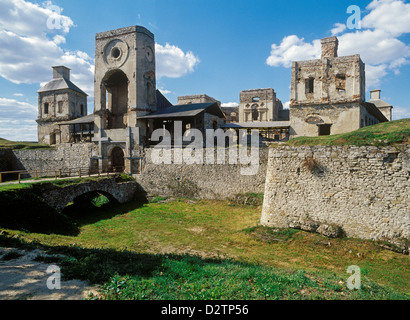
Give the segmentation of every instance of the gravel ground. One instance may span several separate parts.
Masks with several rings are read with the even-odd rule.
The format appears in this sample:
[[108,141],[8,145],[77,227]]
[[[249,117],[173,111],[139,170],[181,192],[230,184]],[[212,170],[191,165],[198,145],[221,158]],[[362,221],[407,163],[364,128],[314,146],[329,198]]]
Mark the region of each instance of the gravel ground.
[[[89,293],[97,293],[97,287],[92,287],[86,282],[75,280],[65,281],[61,281],[61,288],[52,290],[47,287],[47,280],[55,274],[47,272],[47,268],[51,265],[39,262],[33,260],[39,255],[46,256],[48,255],[40,250],[26,251],[8,248],[0,248],[0,300],[82,300],[89,296]],[[11,252],[22,255],[10,260],[4,260],[5,255]],[[56,283],[55,281],[50,283]]]

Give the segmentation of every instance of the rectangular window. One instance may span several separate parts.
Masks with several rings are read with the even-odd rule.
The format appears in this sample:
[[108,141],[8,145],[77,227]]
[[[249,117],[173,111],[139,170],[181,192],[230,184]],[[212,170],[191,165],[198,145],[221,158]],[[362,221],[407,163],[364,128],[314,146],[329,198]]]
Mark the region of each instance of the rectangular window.
[[306,94],[309,94],[314,92],[314,78],[310,77],[310,78],[305,80],[305,90]]
[[49,112],[49,105],[50,104],[46,103],[44,105],[44,114],[48,114]]
[[323,136],[330,135],[331,133],[331,124],[320,124],[322,125],[318,125],[319,131],[319,136]]
[[336,77],[336,90],[340,92],[345,92],[346,88],[346,75],[342,74],[337,74]]
[[61,113],[59,114],[63,113],[63,103],[64,102],[60,101],[58,103],[58,113]]

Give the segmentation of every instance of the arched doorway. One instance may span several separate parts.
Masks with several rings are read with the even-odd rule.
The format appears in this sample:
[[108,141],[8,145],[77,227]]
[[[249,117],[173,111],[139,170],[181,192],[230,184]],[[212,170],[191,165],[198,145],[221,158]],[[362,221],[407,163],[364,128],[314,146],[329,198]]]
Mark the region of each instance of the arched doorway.
[[124,154],[123,150],[119,147],[114,147],[111,153],[111,166],[112,170],[116,172],[120,172],[124,171],[125,162],[124,159]]
[[108,118],[107,129],[120,129],[126,127],[126,120],[124,117],[128,111],[128,88],[129,82],[127,77],[123,71],[119,70],[114,71],[110,72],[105,76],[104,80],[106,108],[110,113]]

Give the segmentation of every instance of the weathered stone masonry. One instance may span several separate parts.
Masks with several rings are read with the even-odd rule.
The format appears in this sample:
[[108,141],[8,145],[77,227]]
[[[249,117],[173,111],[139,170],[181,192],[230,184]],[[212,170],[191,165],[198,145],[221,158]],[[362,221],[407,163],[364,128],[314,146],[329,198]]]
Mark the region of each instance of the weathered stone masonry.
[[400,244],[410,239],[410,187],[409,182],[410,160],[410,147],[404,145],[402,149],[394,147],[327,147],[323,146],[311,147],[288,147],[271,148],[269,155],[264,202],[261,223],[266,226],[283,228],[292,227],[321,233],[330,236],[336,236],[341,230],[346,236],[365,239],[382,240]]
[[[241,175],[240,169],[246,165],[234,164],[229,164],[229,153],[227,148],[225,151],[226,159],[225,164],[194,164],[190,165],[186,164],[163,164],[159,165],[152,162],[151,155],[152,149],[146,149],[145,154],[142,174],[137,177],[137,181],[149,196],[185,196],[194,198],[209,199],[229,199],[237,195],[248,193],[263,193],[265,188],[265,182],[268,153],[268,148],[260,148],[259,153],[259,169],[256,175]],[[217,157],[217,151],[215,151],[215,160]]]
[[64,144],[58,145],[55,149],[47,150],[15,150],[11,151],[13,154],[13,170],[26,170],[30,172],[37,170],[51,170],[84,168],[88,168],[90,165],[91,158],[97,154],[97,150],[95,144],[91,143],[84,143],[82,144]]

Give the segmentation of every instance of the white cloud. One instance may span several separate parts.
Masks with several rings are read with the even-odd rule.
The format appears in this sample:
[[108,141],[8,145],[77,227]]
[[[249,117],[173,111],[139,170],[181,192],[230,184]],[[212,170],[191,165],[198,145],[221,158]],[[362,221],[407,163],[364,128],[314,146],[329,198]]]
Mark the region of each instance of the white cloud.
[[25,83],[29,84],[46,82],[50,80],[52,75],[51,67],[55,65],[65,65],[71,69],[73,82],[91,96],[93,92],[93,62],[86,53],[79,51],[72,52],[61,47],[66,41],[65,36],[74,25],[73,21],[68,17],[61,14],[62,9],[53,5],[50,1],[45,2],[43,6],[23,0],[0,0],[0,76],[16,84]]
[[339,37],[339,53],[341,56],[345,55],[360,54],[363,61],[367,64],[376,65],[386,63],[392,63],[399,59],[410,57],[410,47],[398,39],[393,37],[388,33],[382,30],[368,30],[357,31],[353,33],[345,33]]
[[199,58],[194,55],[191,51],[184,53],[179,47],[166,43],[165,47],[157,43],[155,47],[156,53],[157,79],[159,79],[162,77],[174,78],[178,78],[184,76],[189,73],[193,72],[196,65],[200,62]]
[[410,32],[410,4],[400,0],[374,0],[366,8],[371,12],[362,19],[362,27],[385,31],[396,37]]
[[277,66],[291,67],[292,61],[316,59],[320,57],[321,47],[320,40],[315,40],[311,43],[305,43],[304,38],[300,38],[295,35],[284,37],[280,45],[273,44],[271,48],[271,53],[265,62],[270,66],[278,67]]
[[21,102],[14,99],[0,98],[0,119],[4,119],[6,118],[16,120],[28,120],[36,118],[38,112],[37,107],[33,105],[26,102]]
[[0,136],[1,138],[13,141],[32,141],[34,142],[38,140],[37,133],[37,124],[33,121],[6,120],[0,119]]
[[158,90],[164,95],[166,95],[172,93],[170,90],[163,89],[159,88]]
[[222,102],[221,107],[227,107],[225,108],[232,107],[238,107],[239,105],[239,103],[235,102],[226,102],[228,103],[223,103]]
[[410,118],[410,108],[405,108],[397,106],[398,107],[394,106],[393,111],[393,120],[397,120],[406,118]]
[[37,107],[31,104],[13,99],[0,98],[0,137],[10,140],[19,141],[37,141],[37,123],[34,121],[37,117]]
[[[406,4],[401,0],[374,0],[367,6],[368,14],[363,17],[362,22],[362,29],[352,32],[346,28],[345,24],[335,23],[333,29],[329,31],[333,35],[338,35],[339,43],[339,56],[359,54],[366,65],[366,80],[368,88],[380,85],[382,79],[391,72],[398,75],[402,66],[409,63],[410,53],[410,45],[405,43],[397,37],[401,35],[410,33],[410,4]],[[280,45],[273,44],[270,56],[266,60],[267,64],[275,67],[282,66],[288,68],[291,66],[292,61],[306,60],[315,59],[320,57],[320,40],[316,39],[309,43],[295,35],[284,37]]]
[[284,103],[283,106],[284,109],[290,109],[290,101],[288,101]]
[[379,87],[381,83],[381,81],[388,73],[388,66],[384,64],[375,66],[371,65],[366,65],[366,85],[368,88],[372,88]]
[[60,35],[56,35],[55,37],[54,35],[53,42],[57,45],[61,44],[66,43],[66,40],[64,36]]
[[[66,43],[66,35],[75,24],[69,17],[62,15],[62,8],[56,6],[50,1],[45,2],[42,6],[28,1],[20,0],[0,0],[0,76],[16,84],[25,83],[31,84],[35,83],[44,84],[51,79],[52,72],[51,67],[55,65],[64,65],[70,68],[72,81],[93,98],[94,84],[94,60],[86,53],[79,50],[71,51],[63,48],[62,45]],[[199,59],[190,51],[184,52],[176,46],[168,44],[164,46],[156,43],[157,78],[165,77],[178,78],[194,71],[194,67],[199,63]]]
[[334,27],[331,31],[332,36],[335,36],[339,34],[344,32],[347,28],[347,26],[345,24],[337,23],[333,25],[335,26]]

